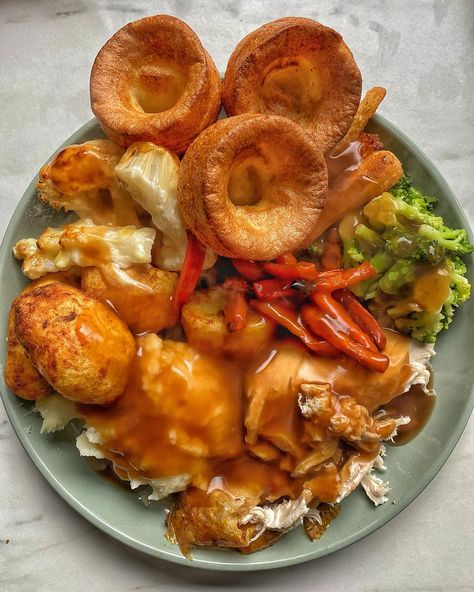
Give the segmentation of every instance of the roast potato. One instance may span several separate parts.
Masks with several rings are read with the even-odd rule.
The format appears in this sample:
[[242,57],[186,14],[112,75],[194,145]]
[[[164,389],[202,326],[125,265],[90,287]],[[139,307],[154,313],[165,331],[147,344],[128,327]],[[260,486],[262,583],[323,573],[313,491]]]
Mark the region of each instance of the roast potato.
[[[45,380],[32,363],[26,354],[24,347],[19,341],[15,333],[13,310],[13,304],[9,315],[7,333],[7,350],[4,375],[6,383],[13,393],[19,397],[28,400],[36,400],[52,392],[53,388]],[[26,286],[22,293],[23,294],[39,286],[54,282],[61,282],[70,285],[74,285],[78,281],[75,277],[63,272],[59,272],[46,275],[40,279],[33,282]]]
[[52,387],[66,398],[78,402],[104,405],[113,402],[123,391],[127,383],[130,366],[135,354],[135,341],[127,327],[111,309],[75,288],[58,282],[36,287],[19,296],[13,304],[14,330],[18,339],[33,364]]
[[120,317],[134,333],[153,332],[159,332],[176,324],[177,320],[177,313],[172,304],[172,299],[177,281],[176,273],[161,270],[148,265],[137,265],[122,271],[128,279],[126,284],[118,285],[97,268],[93,267],[86,268],[82,275],[81,287],[87,294],[104,303],[110,302]]
[[226,302],[226,291],[219,286],[205,290],[199,290],[194,292],[187,303],[182,308],[182,315],[181,319],[188,341],[200,350],[209,352],[226,354],[238,358],[248,358],[267,346],[273,338],[275,327],[271,321],[253,311],[249,311],[246,328],[231,333],[227,331],[223,313]]

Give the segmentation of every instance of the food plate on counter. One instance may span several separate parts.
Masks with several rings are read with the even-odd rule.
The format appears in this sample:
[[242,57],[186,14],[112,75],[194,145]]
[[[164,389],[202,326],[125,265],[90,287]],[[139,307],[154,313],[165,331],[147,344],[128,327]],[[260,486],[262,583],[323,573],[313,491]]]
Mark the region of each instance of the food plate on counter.
[[[342,467],[340,475],[343,475],[342,469],[354,453],[353,446],[358,454],[373,454],[381,450],[379,447],[381,439],[390,439],[395,430],[390,428],[385,437],[382,437],[383,422],[395,422],[391,428],[400,428],[399,444],[402,444],[404,425],[408,423],[403,414],[406,413],[407,407],[390,409],[390,401],[385,401],[388,414],[375,416],[375,410],[381,405],[372,405],[373,418],[366,417],[371,426],[376,426],[379,435],[368,442],[367,428],[362,435],[354,435],[332,424],[332,432],[328,427],[321,439],[322,444],[335,445],[330,454],[308,469],[301,469],[302,459],[306,462],[308,450],[322,452],[316,436],[310,448],[301,453],[290,448],[293,444],[282,444],[281,438],[268,429],[268,421],[254,426],[248,416],[245,425],[247,432],[245,437],[246,455],[244,461],[252,469],[257,463],[260,471],[261,465],[268,463],[279,480],[283,473],[290,473],[294,479],[305,480],[303,493],[299,490],[294,495],[286,487],[294,484],[288,475],[282,490],[270,480],[277,494],[271,492],[261,499],[260,504],[246,510],[237,521],[239,533],[228,535],[228,538],[218,533],[214,539],[211,535],[201,535],[196,527],[191,541],[180,532],[180,520],[188,521],[195,519],[192,510],[176,502],[169,516],[170,500],[163,494],[163,484],[157,477],[163,477],[135,464],[140,455],[130,452],[130,449],[119,450],[111,444],[108,449],[102,439],[94,442],[93,432],[89,431],[87,438],[81,424],[75,418],[68,424],[70,409],[62,406],[64,400],[78,402],[79,416],[88,422],[89,429],[93,426],[100,428],[107,424],[101,424],[103,414],[115,417],[114,421],[119,421],[119,415],[113,416],[114,403],[125,387],[120,381],[120,369],[111,371],[109,365],[102,375],[102,381],[93,382],[94,374],[86,375],[89,368],[80,371],[87,378],[85,388],[81,381],[65,381],[66,371],[57,373],[55,363],[48,366],[50,359],[37,352],[42,348],[42,336],[40,327],[39,346],[36,343],[37,336],[31,328],[30,311],[33,310],[41,321],[41,315],[51,314],[40,308],[41,298],[58,298],[58,307],[64,304],[64,298],[68,301],[80,297],[82,293],[76,287],[78,274],[82,274],[82,290],[86,292],[85,306],[97,307],[95,298],[101,299],[107,304],[109,298],[113,306],[111,313],[108,307],[100,308],[97,314],[102,315],[101,322],[106,323],[112,333],[125,335],[122,347],[112,359],[120,367],[121,356],[126,356],[127,348],[133,348],[133,339],[122,332],[129,326],[137,337],[142,357],[153,353],[153,347],[147,352],[147,340],[150,333],[160,333],[159,343],[188,341],[199,353],[194,355],[202,356],[204,367],[211,369],[209,352],[202,353],[209,346],[209,334],[204,348],[201,337],[207,329],[196,329],[199,323],[194,323],[194,315],[202,313],[200,308],[192,309],[193,298],[199,298],[200,293],[208,294],[216,289],[216,284],[220,281],[207,272],[201,276],[201,283],[195,288],[199,279],[198,273],[194,285],[187,294],[178,280],[177,286],[172,285],[170,289],[160,278],[160,290],[171,291],[170,302],[175,306],[178,300],[182,308],[182,322],[185,335],[176,333],[173,322],[163,325],[162,315],[173,314],[173,308],[168,312],[166,298],[158,311],[156,309],[146,315],[139,314],[128,301],[125,305],[114,301],[112,292],[97,295],[97,278],[89,259],[84,264],[80,257],[64,263],[64,256],[60,265],[58,258],[55,263],[57,267],[46,272],[38,272],[37,259],[34,258],[41,247],[19,240],[39,236],[48,228],[60,228],[68,223],[67,228],[74,230],[74,216],[50,207],[57,194],[46,191],[40,184],[38,187],[43,202],[38,201],[36,191],[37,179],[35,179],[27,189],[16,210],[6,232],[0,255],[0,278],[3,286],[3,300],[7,305],[15,300],[28,283],[13,255],[13,248],[18,259],[23,259],[23,272],[36,281],[47,273],[66,273],[72,270],[73,278],[61,279],[55,285],[59,287],[49,289],[47,284],[42,285],[32,291],[34,298],[25,291],[24,297],[18,298],[15,306],[15,337],[26,350],[28,362],[34,360],[34,366],[45,380],[45,389],[52,387],[63,396],[56,399],[54,405],[60,405],[47,409],[40,403],[50,397],[50,392],[40,396],[28,396],[22,398],[37,398],[36,408],[43,417],[43,424],[39,413],[32,413],[33,404],[17,397],[8,388],[2,377],[2,397],[13,427],[27,452],[53,488],[74,508],[90,522],[124,543],[153,556],[201,568],[221,569],[221,570],[256,570],[286,566],[326,555],[365,537],[395,516],[415,498],[427,485],[448,458],[463,430],[473,406],[474,370],[469,359],[470,344],[473,342],[469,328],[469,321],[474,313],[472,301],[464,298],[467,301],[457,309],[454,321],[447,332],[443,333],[436,339],[437,334],[442,326],[430,329],[429,335],[424,328],[414,328],[411,315],[408,326],[405,317],[395,318],[399,325],[391,326],[417,337],[419,342],[424,341],[429,343],[436,339],[436,356],[432,359],[434,385],[425,380],[424,385],[428,389],[435,388],[437,396],[429,395],[430,404],[424,409],[411,408],[412,417],[417,416],[420,423],[415,438],[408,440],[403,445],[386,445],[385,472],[371,478],[374,457],[372,459],[367,482],[359,480],[365,488],[348,485],[350,495],[342,494],[343,482],[334,495],[322,491],[322,485],[327,485],[318,480],[321,471]],[[178,255],[170,246],[169,238],[150,210],[149,194],[135,183],[133,175],[127,170],[127,161],[123,162],[124,149],[117,148],[117,160],[121,159],[119,164],[113,161],[120,171],[120,180],[141,206],[132,214],[141,221],[146,218],[147,212],[151,213],[155,229],[163,233],[159,247],[155,249],[153,264],[160,270],[179,270],[181,265],[174,260],[188,256],[189,242],[196,239],[190,237],[189,230],[209,249],[206,256],[203,251],[201,267],[213,267],[212,250],[218,253],[225,262],[231,259],[236,262],[230,272],[227,262],[222,269],[225,277],[235,278],[235,270],[241,275],[232,281],[244,282],[245,299],[239,295],[239,307],[237,315],[233,292],[239,292],[235,283],[226,288],[233,296],[227,298],[234,303],[234,307],[225,310],[227,331],[234,334],[243,328],[234,326],[229,328],[229,314],[233,324],[242,322],[242,313],[248,319],[243,329],[251,327],[253,315],[261,313],[269,324],[268,334],[276,330],[283,341],[295,335],[313,352],[311,355],[304,349],[304,345],[295,345],[296,342],[281,346],[295,348],[294,351],[303,350],[302,356],[340,356],[337,330],[326,334],[314,320],[311,311],[321,311],[308,303],[308,298],[320,303],[318,306],[324,307],[327,296],[314,296],[321,289],[324,292],[324,283],[336,281],[331,269],[340,267],[343,255],[346,276],[338,275],[341,302],[349,310],[358,303],[353,295],[347,294],[346,288],[351,285],[341,283],[355,269],[367,270],[368,258],[376,264],[373,252],[355,249],[353,243],[339,243],[339,265],[319,268],[329,241],[317,244],[313,254],[298,232],[309,233],[305,224],[321,223],[320,206],[321,193],[328,193],[324,187],[324,166],[313,144],[313,139],[308,140],[302,131],[278,117],[268,123],[268,120],[237,115],[243,119],[237,134],[231,123],[226,136],[202,132],[187,151],[188,160],[186,175],[183,173],[178,183],[178,193],[181,194],[181,213],[188,231],[188,251]],[[244,136],[255,132],[259,124],[262,134],[294,133],[292,141],[297,143],[305,153],[306,163],[313,163],[317,172],[310,182],[319,189],[308,189],[308,177],[298,171],[301,163],[296,162],[290,165],[298,174],[291,177],[296,188],[304,192],[308,199],[313,199],[315,206],[312,211],[308,211],[307,220],[285,238],[288,241],[288,248],[277,249],[281,237],[276,230],[269,228],[276,236],[271,235],[268,244],[259,237],[252,241],[251,223],[247,229],[246,220],[240,220],[240,226],[236,225],[234,235],[229,238],[224,231],[219,218],[210,217],[204,224],[202,213],[213,204],[213,193],[206,193],[205,187],[198,190],[191,185],[197,169],[205,172],[206,161],[217,158],[213,152],[215,146],[225,137],[227,143],[235,142],[236,149],[244,142]],[[445,225],[451,228],[468,228],[468,223],[453,193],[434,166],[413,142],[389,122],[379,115],[373,115],[367,127],[362,127],[372,143],[376,141],[380,144],[374,149],[387,151],[387,154],[395,154],[407,174],[413,179],[413,185],[425,195],[433,195],[438,198],[435,215],[442,216]],[[397,228],[395,247],[390,243],[382,252],[387,256],[387,248],[390,254],[390,265],[378,271],[377,282],[384,281],[384,294],[398,294],[399,287],[396,283],[400,275],[400,268],[405,275],[412,272],[398,264],[401,259],[405,263],[411,257],[417,266],[424,265],[427,256],[434,259],[428,263],[437,266],[444,256],[444,248],[441,254],[437,249],[440,242],[433,238],[432,231],[427,227],[424,232],[431,232],[428,255],[410,252],[409,257],[405,251],[402,257],[396,249],[406,248],[406,234],[400,239],[400,228]],[[220,467],[218,473],[214,468],[219,456],[212,457],[210,465],[215,473],[208,475],[207,453],[199,453],[198,458],[206,458],[205,469],[198,462],[199,468],[195,468],[195,464],[188,465],[196,473],[183,484],[174,484],[175,489],[165,490],[168,493],[183,491],[192,482],[191,493],[201,488],[210,494],[215,490],[231,492],[233,498],[239,498],[234,489],[241,486],[234,469],[229,472],[228,466],[233,464],[227,460],[227,467]],[[352,356],[356,361],[349,364],[361,364],[372,372],[382,373],[387,369],[384,343],[378,343],[384,337],[377,332],[377,325],[365,325],[357,314],[353,317],[359,319],[359,326],[365,326],[367,333],[360,335],[353,329],[351,335],[357,334],[368,346],[361,351],[346,342],[339,346],[347,348],[346,355]],[[243,211],[256,204],[242,200],[242,188],[256,190],[248,173],[247,152],[235,167],[232,163],[231,177],[236,171],[244,177],[235,181],[232,177],[228,186],[229,193],[233,194],[233,203],[244,206]],[[302,390],[296,390],[301,411],[306,419],[310,419],[314,410],[306,411],[311,407],[312,398],[320,396],[324,385],[324,393],[341,404],[351,398],[344,394],[339,402],[338,393],[327,391],[328,384],[316,379],[310,386],[316,388],[316,396],[307,384],[297,386]],[[264,372],[266,367],[275,363],[274,357],[281,353],[265,332],[264,335],[257,330],[253,344],[262,338],[261,349],[252,350],[249,355],[258,362],[258,356],[270,346],[270,354],[264,355],[257,369],[256,376]],[[63,146],[78,145],[105,137],[98,123],[95,119],[79,130],[64,143]],[[337,142],[342,142],[354,115],[350,115],[344,133],[340,131],[337,138],[330,135],[335,131],[331,127],[319,127],[315,132],[326,152],[329,150],[328,145],[332,150]],[[242,348],[242,343],[226,339],[219,345],[226,361],[220,364],[227,364],[228,359],[234,359],[236,349]],[[240,262],[247,259],[241,245],[248,245],[248,248],[253,250],[252,262],[257,261],[252,273],[258,268],[261,277],[253,278]],[[290,285],[281,283],[281,274],[289,274],[288,268],[297,269],[297,273],[308,274],[309,269],[312,275],[311,280],[316,282],[316,286],[303,281],[305,278],[291,278]],[[362,292],[353,292],[361,302],[374,300],[374,295],[379,288],[373,284],[364,284]],[[230,115],[239,105],[239,96],[224,88],[224,102]],[[141,151],[152,151],[156,149],[151,146],[144,149],[140,139],[134,153],[134,139],[125,141],[127,145],[132,144],[126,153],[128,159],[139,157]],[[365,210],[363,221],[370,220],[373,229],[364,225],[364,232],[372,231],[371,235],[376,245],[380,239],[375,236],[374,228],[377,230],[378,218],[372,223],[372,211]],[[298,327],[288,329],[288,318],[303,303],[303,309],[308,312],[298,319]],[[102,117],[102,128],[118,142],[121,140],[109,127],[117,124],[116,118],[108,118],[104,124],[103,110],[98,110]],[[132,263],[118,264],[119,271],[116,268],[111,271],[119,274],[133,265],[148,263],[143,261],[137,248],[133,255],[137,258]],[[11,368],[7,373],[10,387],[13,385],[20,397],[32,386],[13,381]],[[56,167],[53,190],[59,189],[66,195],[75,193],[64,189],[64,178],[57,175],[61,167]],[[473,258],[468,248],[462,253],[467,264],[466,280],[471,282]],[[169,159],[164,163],[167,170],[179,167],[179,161],[166,155],[171,153],[160,152],[159,157],[163,165],[163,156]],[[9,310],[5,304],[0,315],[2,334],[7,334]],[[64,415],[66,427],[58,431],[48,428],[48,421],[58,421],[58,416]],[[96,245],[87,252],[87,257],[95,256],[99,264],[107,255]],[[279,289],[285,291],[281,298],[262,294],[270,285],[273,290],[276,278]],[[259,176],[270,186],[272,181],[265,180],[264,169],[258,159],[250,158]],[[222,204],[229,225],[238,222],[232,209]],[[282,309],[287,315],[281,324],[288,330],[275,328],[275,310],[281,316]],[[51,168],[44,166],[40,175],[42,182],[47,184],[51,178]],[[341,221],[342,214],[335,217],[318,234],[328,237],[325,231]],[[269,81],[267,99],[275,97],[275,81]],[[323,525],[323,533],[311,536],[311,525]],[[164,476],[174,475],[164,461],[159,460]],[[297,513],[289,519],[283,515],[283,505]],[[241,446],[238,436],[235,444],[237,452],[228,453],[230,458],[238,456]],[[169,446],[176,443],[176,435],[163,444],[163,450],[170,450]],[[357,86],[357,73],[350,67],[348,76],[355,78],[351,88]],[[124,202],[122,199],[120,212],[117,208],[113,212],[113,216],[125,215]],[[122,396],[122,402],[136,395],[128,388]],[[358,413],[369,413],[351,400],[349,403]],[[377,215],[387,204],[390,197],[384,198],[387,203],[377,202]],[[188,457],[178,455],[176,462],[181,468]],[[309,72],[307,63],[303,61],[299,66],[306,76]],[[278,164],[272,163],[276,175],[284,175]],[[231,549],[215,548],[215,545],[240,548],[240,554]],[[276,200],[278,196],[263,194],[259,201],[266,199]],[[82,334],[90,334],[90,327],[85,326],[78,330]],[[345,169],[355,168],[359,163],[346,162]],[[264,534],[269,539],[261,546],[255,546],[256,541],[262,541]],[[139,273],[132,276],[134,282],[144,281]],[[153,366],[153,357],[146,358],[148,365],[144,372],[148,373],[148,366]],[[344,229],[339,224],[338,231],[342,241],[344,241]],[[118,251],[120,251],[120,239],[118,233],[114,238]],[[187,147],[180,144],[173,149],[182,153]],[[119,257],[113,263],[131,256],[129,251]],[[144,222],[141,229],[132,230],[132,233],[149,230]],[[93,227],[93,222],[82,222],[82,228]],[[375,201],[367,199],[352,210]],[[192,206],[200,201],[204,204],[203,210]],[[288,251],[294,251],[303,255],[298,255],[298,262]],[[127,323],[119,326],[116,313]],[[3,346],[2,359],[6,359],[7,345]],[[263,219],[265,222],[272,221],[273,212]],[[258,437],[252,441],[250,435],[252,428]],[[385,241],[393,241],[393,234],[384,236]],[[220,379],[212,376],[217,382],[216,393],[219,392]],[[347,151],[348,145],[340,145],[340,152]],[[340,442],[334,439],[334,434],[342,434]],[[299,208],[304,207],[304,203],[297,207],[293,205],[296,216]],[[378,319],[384,318],[377,314],[380,311],[371,308]],[[386,274],[388,269],[399,275],[390,276]],[[398,180],[399,175],[386,188],[389,189]],[[77,272],[77,267],[89,269],[86,272]],[[149,95],[142,99],[149,107]],[[65,323],[75,319],[67,314]],[[253,405],[244,406],[244,415]],[[120,459],[130,454],[130,459],[122,462]],[[308,536],[302,527],[293,528],[304,523]],[[305,491],[311,489],[312,493],[305,498]],[[117,193],[123,190],[123,185],[117,186]],[[153,240],[142,232],[144,240]],[[50,321],[42,321],[44,330]],[[220,168],[226,164],[225,159],[219,163]],[[276,260],[267,267],[265,261]],[[223,391],[222,397],[233,397]],[[152,494],[144,486],[152,486]],[[172,227],[176,218],[169,218]],[[299,510],[290,504],[299,503]],[[104,384],[112,383],[112,387],[105,388]],[[168,517],[168,532],[164,521]],[[76,449],[76,439],[78,448],[81,451],[81,457]],[[414,233],[415,222],[409,232]],[[417,248],[428,243],[417,243]],[[9,348],[14,338],[9,338]],[[128,482],[136,489],[130,490]],[[363,317],[370,324],[371,318]],[[176,275],[173,271],[162,272]],[[203,154],[208,154],[201,163]],[[134,310],[134,315],[129,315],[130,310]],[[276,80],[277,87],[280,83],[278,77]],[[312,97],[307,100],[311,106]],[[229,443],[235,435],[229,436]],[[31,248],[37,249],[32,255]],[[68,154],[60,150],[60,155]],[[338,447],[339,456],[334,451]],[[293,65],[289,64],[290,74]],[[40,268],[46,259],[41,260]],[[186,347],[184,343],[177,348]],[[345,113],[342,105],[340,112]],[[140,188],[139,195],[134,194]],[[78,212],[78,208],[69,208]],[[299,262],[305,262],[302,268]],[[324,270],[330,270],[329,276]],[[178,411],[172,413],[172,419]],[[354,138],[348,141],[350,145]],[[338,483],[343,479],[338,477]],[[374,501],[377,507],[369,501]],[[67,167],[62,166],[63,172]],[[179,448],[179,436],[178,436],[178,448]]]

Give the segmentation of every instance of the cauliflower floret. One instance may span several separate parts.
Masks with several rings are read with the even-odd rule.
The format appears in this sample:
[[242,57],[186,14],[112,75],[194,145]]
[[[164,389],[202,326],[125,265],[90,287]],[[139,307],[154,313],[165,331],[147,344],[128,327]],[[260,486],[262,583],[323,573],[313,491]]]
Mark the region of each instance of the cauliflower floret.
[[137,264],[150,263],[155,231],[150,228],[137,228],[133,226],[118,227],[108,226],[95,226],[91,219],[85,218],[60,228],[47,228],[37,240],[31,238],[18,241],[13,249],[15,257],[23,260],[23,272],[29,279],[36,279],[48,273],[53,273],[57,271],[65,271],[75,266],[83,267],[113,264],[121,268],[127,268]]
[[82,144],[65,147],[47,164],[40,170],[38,182],[36,186],[39,200],[57,210],[74,211],[82,218],[91,218],[96,224],[139,225],[140,207],[124,189],[115,175],[114,168],[125,150],[108,140],[92,140]]
[[[170,271],[177,271],[181,269],[184,259],[187,243],[186,231],[182,221],[177,202],[177,184],[180,160],[173,154],[164,148],[149,142],[137,142],[129,147],[115,168],[116,174],[136,201],[141,206],[151,215],[153,223],[162,234],[160,247],[156,256],[156,263],[160,268]],[[216,260],[215,254],[208,248],[204,265],[205,269],[213,266]]]

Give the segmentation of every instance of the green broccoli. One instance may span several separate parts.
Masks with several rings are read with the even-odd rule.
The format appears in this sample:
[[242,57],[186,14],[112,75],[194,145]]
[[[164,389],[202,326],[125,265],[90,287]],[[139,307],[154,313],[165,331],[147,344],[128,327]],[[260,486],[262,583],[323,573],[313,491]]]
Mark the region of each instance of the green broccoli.
[[[345,267],[350,267],[368,258],[378,272],[378,276],[361,282],[350,289],[359,297],[373,303],[382,302],[381,313],[389,324],[393,322],[396,328],[423,342],[434,343],[439,332],[450,325],[456,308],[470,296],[470,285],[465,276],[466,267],[460,256],[474,251],[474,245],[470,245],[467,230],[447,228],[440,216],[434,215],[433,210],[437,202],[436,198],[427,196],[412,186],[412,180],[405,176],[390,190],[371,200],[360,213],[347,215],[340,223],[339,230],[343,243]],[[429,274],[438,274],[438,269],[450,284],[444,283],[443,292],[438,292],[437,308],[433,309],[430,290],[437,289],[429,286]]]
[[454,257],[451,259],[447,259],[448,268],[451,274],[450,281],[450,295],[443,305],[442,313],[443,315],[443,328],[447,329],[453,318],[455,308],[464,302],[470,297],[471,287],[467,279],[464,275],[467,270],[465,263],[458,257]]
[[357,238],[365,243],[369,246],[377,250],[379,250],[384,247],[384,241],[381,235],[364,224],[360,223],[356,225],[354,232]]
[[425,224],[435,228],[439,228],[443,225],[443,221],[441,217],[433,215],[428,211],[421,211],[415,206],[395,197],[390,193],[385,192],[372,200],[364,207],[363,212],[372,227],[382,232],[386,229],[392,229],[394,228],[405,229],[407,220],[411,226]]
[[426,214],[427,213],[431,213],[438,201],[437,198],[424,195],[423,193],[412,186],[412,179],[408,176],[403,176],[390,191],[390,192],[395,198],[400,199],[409,204],[415,207],[420,211]]
[[425,311],[411,313],[410,316],[400,318],[395,320],[395,327],[402,332],[410,335],[414,339],[426,343],[435,343],[437,334],[444,328],[443,321],[443,317],[442,313],[436,313]]
[[385,241],[385,247],[388,252],[396,256],[408,259],[417,262],[426,262],[432,264],[438,264],[443,261],[445,254],[445,248],[436,240],[427,238],[395,228],[390,230],[385,231],[382,236]]
[[474,249],[474,245],[470,244],[468,234],[465,229],[452,229],[443,225],[438,228],[434,228],[426,224],[422,224],[417,230],[419,236],[430,241],[436,242],[447,251],[451,251],[461,255],[471,253]]
[[397,294],[403,286],[410,283],[414,280],[416,273],[416,266],[413,262],[406,259],[397,259],[394,264],[390,267],[380,279],[378,283],[378,288],[387,294]]

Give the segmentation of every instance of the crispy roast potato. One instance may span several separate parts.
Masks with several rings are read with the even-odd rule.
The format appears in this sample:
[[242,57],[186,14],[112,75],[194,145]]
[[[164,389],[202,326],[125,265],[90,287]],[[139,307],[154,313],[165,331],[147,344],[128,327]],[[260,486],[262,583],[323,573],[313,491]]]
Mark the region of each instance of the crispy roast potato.
[[[7,384],[14,394],[21,398],[28,400],[36,400],[52,392],[53,388],[46,381],[37,370],[28,357],[23,346],[19,341],[15,333],[13,311],[13,304],[9,315],[7,333],[7,351],[4,376]],[[54,282],[61,282],[70,285],[74,285],[78,282],[75,277],[63,272],[60,272],[47,275],[29,284],[22,292],[23,294],[39,286]]]
[[24,348],[15,335],[14,324],[13,310],[11,310],[9,316],[7,334],[7,351],[4,376],[6,384],[14,394],[23,399],[30,400],[36,400],[52,392],[53,388],[46,381],[41,375],[26,355]]
[[188,341],[197,348],[207,352],[222,353],[241,358],[248,358],[267,346],[273,338],[275,327],[273,323],[254,311],[249,311],[247,319],[247,325],[244,329],[231,333],[226,328],[223,312],[226,302],[226,291],[219,286],[205,290],[195,291],[182,309],[182,322]]
[[104,272],[94,267],[86,268],[82,275],[81,288],[87,294],[104,303],[110,303],[120,317],[134,333],[141,333],[149,331],[157,333],[176,324],[177,320],[177,313],[172,303],[172,299],[177,281],[177,274],[159,269],[148,265],[136,265],[121,272],[129,279],[129,284],[118,284],[114,278],[106,277]]
[[127,383],[130,365],[135,354],[135,341],[127,327],[110,308],[95,300],[74,287],[58,283],[52,283],[36,287],[19,296],[13,304],[14,327],[16,335],[33,364],[55,390],[67,398],[77,402],[97,404],[110,404],[121,394]]

